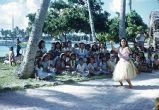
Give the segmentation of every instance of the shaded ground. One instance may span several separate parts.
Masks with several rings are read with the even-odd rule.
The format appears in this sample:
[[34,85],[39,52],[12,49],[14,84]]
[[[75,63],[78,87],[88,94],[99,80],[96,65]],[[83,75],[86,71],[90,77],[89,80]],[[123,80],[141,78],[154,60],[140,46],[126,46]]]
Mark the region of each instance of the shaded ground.
[[152,73],[143,73],[137,76],[132,82],[134,86],[132,89],[129,89],[126,82],[124,82],[125,86],[123,87],[117,87],[115,86],[119,84],[118,83],[111,80],[110,78],[84,82],[68,85],[63,85],[52,87],[47,87],[35,89],[28,89],[25,91],[10,92],[4,93],[0,93],[0,110],[152,110],[154,106],[154,100],[158,95],[159,97],[159,71],[156,71]]

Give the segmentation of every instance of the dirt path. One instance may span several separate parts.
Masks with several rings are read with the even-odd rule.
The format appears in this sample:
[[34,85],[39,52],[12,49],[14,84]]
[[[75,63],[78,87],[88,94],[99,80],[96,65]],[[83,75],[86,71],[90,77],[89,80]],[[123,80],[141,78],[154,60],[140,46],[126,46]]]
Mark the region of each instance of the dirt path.
[[5,93],[1,93],[0,96],[0,110],[152,110],[154,105],[154,100],[158,95],[159,97],[159,71],[157,72],[158,71],[151,73],[143,73],[137,76],[132,82],[134,86],[132,89],[129,89],[126,82],[124,82],[125,86],[123,87],[118,87],[114,86],[119,84],[118,83],[113,81],[110,79],[106,79],[90,81],[69,85],[64,85],[53,87],[47,87],[35,89],[29,89],[25,91],[21,91]]

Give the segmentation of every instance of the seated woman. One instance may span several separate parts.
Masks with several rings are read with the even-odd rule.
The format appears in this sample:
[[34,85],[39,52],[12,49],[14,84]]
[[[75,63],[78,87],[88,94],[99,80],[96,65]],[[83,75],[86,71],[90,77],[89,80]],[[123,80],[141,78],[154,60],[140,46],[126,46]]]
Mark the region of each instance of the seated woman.
[[54,58],[56,58],[58,56],[59,58],[60,54],[61,56],[62,50],[60,42],[56,42],[55,45],[54,53],[52,54],[54,54]]
[[43,40],[41,40],[38,45],[38,51],[40,51],[39,54],[41,52],[43,56],[47,51],[47,49],[45,47],[45,41]]
[[43,68],[43,63],[41,58],[38,58],[36,62],[36,66],[35,64],[36,67],[35,68],[36,72],[35,77],[42,80],[48,80],[52,78],[51,73],[48,72],[48,70],[47,72],[45,68]]
[[79,58],[79,64],[78,64],[76,69],[77,73],[78,73],[83,76],[88,76],[89,74],[87,67],[87,66],[86,62],[85,64],[83,58]]

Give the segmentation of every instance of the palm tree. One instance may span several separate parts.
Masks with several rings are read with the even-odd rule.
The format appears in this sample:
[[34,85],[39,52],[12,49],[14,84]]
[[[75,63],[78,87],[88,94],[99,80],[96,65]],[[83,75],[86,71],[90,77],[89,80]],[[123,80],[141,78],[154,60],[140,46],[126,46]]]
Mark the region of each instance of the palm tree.
[[126,4],[126,0],[120,0],[122,1],[121,4],[120,16],[119,25],[119,37],[120,39],[124,37],[126,37],[125,23],[125,16]]
[[40,9],[36,15],[34,23],[31,34],[29,38],[28,44],[27,47],[26,53],[23,60],[22,65],[21,63],[20,67],[17,72],[18,72],[18,76],[19,74],[21,78],[29,78],[32,74],[34,70],[34,65],[36,53],[38,48],[38,44],[41,38],[42,34],[42,29],[44,22],[45,16],[47,12],[48,7],[50,2],[50,0],[42,0],[42,3]]
[[96,41],[95,29],[94,26],[93,17],[90,5],[90,1],[88,0],[87,1],[88,8],[89,14],[89,18],[91,31],[92,37],[93,42],[97,42]]

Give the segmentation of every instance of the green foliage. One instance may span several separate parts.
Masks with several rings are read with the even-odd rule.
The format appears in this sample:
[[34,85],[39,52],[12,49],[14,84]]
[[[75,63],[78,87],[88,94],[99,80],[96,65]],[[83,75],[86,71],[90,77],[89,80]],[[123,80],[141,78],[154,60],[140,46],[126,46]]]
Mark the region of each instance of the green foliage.
[[115,17],[111,19],[109,23],[109,33],[111,37],[111,40],[115,40],[113,41],[117,42],[119,41],[118,35],[119,31],[119,21],[118,17]]
[[109,20],[108,22],[108,17],[110,14],[108,12],[104,11],[103,13],[99,13],[99,14],[94,13],[93,17],[94,15],[94,22],[96,33],[104,32],[108,32],[109,28],[108,24]]
[[17,37],[21,38],[22,36],[22,38],[26,37],[26,33],[27,34],[25,30],[24,29],[20,29],[20,28],[16,26],[13,30],[7,30],[1,29],[0,31],[3,37],[9,37],[13,38]]
[[34,22],[36,13],[31,13],[26,16],[26,18],[27,16],[29,20],[27,30],[26,28],[27,32],[29,32],[30,33],[32,29],[32,26]]
[[110,75],[106,76],[104,75],[88,77],[83,77],[79,75],[75,74],[74,75],[72,74],[68,74],[70,73],[66,74],[58,75],[53,77],[54,79],[50,81],[39,80],[28,78],[30,79],[19,79],[16,74],[15,72],[18,67],[19,66],[15,66],[5,65],[0,62],[0,72],[1,70],[0,79],[1,79],[0,82],[0,92],[9,91],[19,90],[23,90],[27,88],[34,88],[46,86],[46,87],[55,86],[61,84],[71,83],[85,81],[98,79],[109,78],[113,76]]
[[[126,15],[126,29],[127,37],[129,41],[134,41],[135,38],[138,32],[142,30],[143,29],[146,33],[147,29],[147,26],[143,21],[140,15],[135,11],[132,11]],[[119,32],[119,21],[118,17],[116,17],[112,18],[109,22],[109,34],[111,35],[115,42],[119,42],[118,34]]]
[[0,82],[0,93],[1,91],[16,90],[22,90],[29,87],[29,88],[33,88],[38,87],[54,85],[54,82],[50,82],[39,80],[31,79],[27,79],[23,80],[18,78],[15,72],[18,67],[19,66],[15,66],[5,65],[1,63],[0,64],[0,72],[1,70],[0,79],[1,79]]
[[[52,36],[55,36],[63,34],[61,33],[78,32],[83,32],[87,34],[91,33],[90,29],[88,9],[87,8],[86,1],[82,0],[68,0],[68,2],[65,2],[61,0],[56,0],[55,2],[51,2],[43,28],[43,32]],[[119,21],[118,17],[115,17],[109,20],[108,19],[108,18],[110,14],[106,11],[102,11],[102,7],[100,7],[104,4],[99,0],[100,1],[94,0],[90,0],[90,2],[92,10],[93,17],[95,29],[97,35],[97,39],[101,41],[110,40],[114,40],[115,42],[119,42],[118,34],[119,32]],[[142,29],[147,32],[147,26],[143,21],[140,15],[135,11],[132,11],[126,15],[126,31],[128,40],[129,40],[133,41],[135,38],[138,32]],[[27,29],[31,29],[31,25],[33,24],[35,16],[35,14],[30,14],[28,15],[29,19],[29,28]]]
[[97,35],[96,33],[97,40],[101,42],[104,42],[109,41],[115,38],[111,38],[113,37],[108,33],[98,33]]
[[67,4],[65,4],[67,3],[62,0],[58,0],[54,2],[51,2],[50,7],[56,10],[60,11],[62,9],[69,8],[71,6]]
[[73,74],[75,75],[71,74],[61,74],[63,75],[58,75],[57,74],[56,79],[61,81],[62,82],[66,84],[67,82],[67,84],[70,83],[79,82],[93,80],[97,79],[110,78],[113,76],[111,75],[106,75],[108,76],[104,75],[100,75],[88,77],[82,77],[81,75]]
[[[76,32],[83,32],[89,34],[91,31],[90,32],[89,16],[87,7],[83,1],[81,0],[68,0],[68,3],[61,0],[58,0],[54,2],[51,2],[46,19],[44,24],[43,31],[45,33],[49,34],[53,36],[59,35],[63,33]],[[97,33],[102,32],[107,32],[109,28],[108,27],[108,19],[109,13],[105,12],[101,12],[102,7],[101,9],[102,2],[98,2],[95,0],[94,0],[90,2],[92,3],[91,4],[94,8],[92,9],[93,13],[95,28],[95,29]],[[31,18],[36,16],[33,14],[29,14],[28,17],[31,24],[35,21],[33,20],[35,19]],[[96,8],[99,4],[100,8]],[[31,28],[31,25],[28,26]]]
[[127,17],[126,28],[127,26],[126,30],[128,39],[133,40],[134,40],[137,34],[142,30],[144,30],[146,33],[146,29],[149,28],[147,26],[143,21],[140,15],[135,11],[131,11],[131,12],[127,14],[126,19]]

